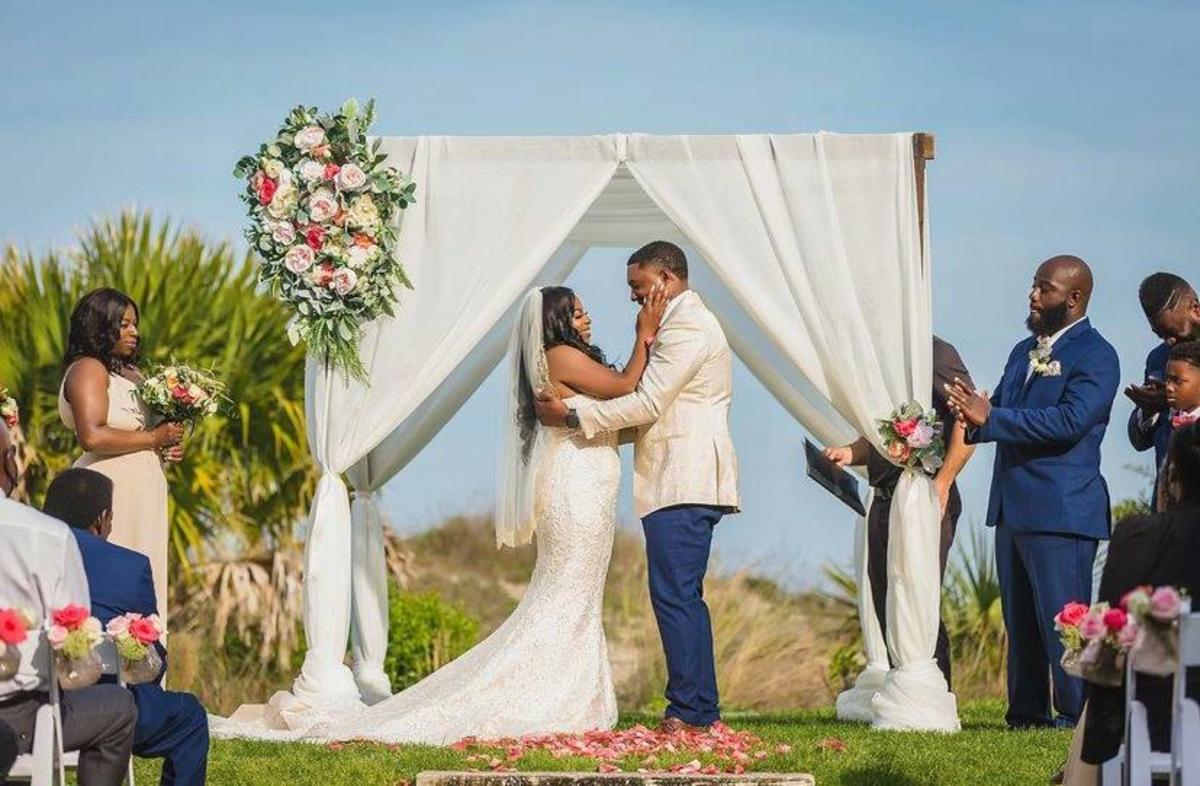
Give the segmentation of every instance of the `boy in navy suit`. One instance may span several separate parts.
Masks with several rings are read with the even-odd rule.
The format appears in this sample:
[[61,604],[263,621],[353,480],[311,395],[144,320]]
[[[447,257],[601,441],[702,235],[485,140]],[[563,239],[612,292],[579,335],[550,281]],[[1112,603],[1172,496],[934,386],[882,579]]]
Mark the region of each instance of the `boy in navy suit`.
[[1139,288],[1139,300],[1151,329],[1161,341],[1147,356],[1143,384],[1128,386],[1124,393],[1136,406],[1129,419],[1127,431],[1132,446],[1139,452],[1154,448],[1156,469],[1162,466],[1172,431],[1169,409],[1165,396],[1166,364],[1171,347],[1178,343],[1200,340],[1200,302],[1194,289],[1185,279],[1171,273],[1157,272],[1143,280]]
[[[145,555],[107,542],[112,523],[112,482],[105,475],[86,469],[70,469],[57,476],[47,490],[44,512],[70,525],[78,543],[92,596],[91,612],[105,625],[114,617],[131,612],[147,615],[158,613],[149,559]],[[201,786],[205,783],[209,739],[206,711],[192,694],[164,690],[156,681],[131,686],[138,712],[133,751],[139,757],[164,759],[161,781],[162,785]],[[166,652],[158,644],[166,673]]]
[[[1059,663],[1063,650],[1052,619],[1067,601],[1089,601],[1097,543],[1109,537],[1110,503],[1107,485],[1100,471],[1100,449],[1120,381],[1118,354],[1085,317],[1093,286],[1092,273],[1082,258],[1061,255],[1042,263],[1034,277],[1026,325],[1033,335],[1014,347],[998,387],[990,399],[957,380],[948,392],[952,407],[968,427],[967,442],[997,444],[987,523],[996,529],[996,556],[1008,642],[1008,725],[1014,728],[1055,725],[1074,726],[1085,700],[1082,680],[1067,676]],[[1053,704],[1058,718],[1052,718],[1048,674],[1052,674]]]

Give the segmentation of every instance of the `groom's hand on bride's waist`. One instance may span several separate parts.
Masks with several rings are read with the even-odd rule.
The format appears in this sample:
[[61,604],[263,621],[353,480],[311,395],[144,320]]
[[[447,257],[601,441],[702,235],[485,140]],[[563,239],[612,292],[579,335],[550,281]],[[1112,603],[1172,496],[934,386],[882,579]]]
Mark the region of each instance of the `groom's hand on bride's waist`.
[[565,425],[570,410],[560,398],[550,393],[544,391],[537,393],[534,404],[538,419],[543,425],[553,427],[561,427]]

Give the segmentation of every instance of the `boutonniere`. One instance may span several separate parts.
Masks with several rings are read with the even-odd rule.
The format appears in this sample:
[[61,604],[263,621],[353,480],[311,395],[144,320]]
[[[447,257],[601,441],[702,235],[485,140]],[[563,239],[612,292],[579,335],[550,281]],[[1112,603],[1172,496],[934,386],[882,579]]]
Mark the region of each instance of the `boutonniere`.
[[1048,337],[1038,337],[1036,347],[1029,352],[1029,361],[1034,373],[1040,376],[1061,376],[1061,363],[1056,360],[1051,360],[1052,348]]

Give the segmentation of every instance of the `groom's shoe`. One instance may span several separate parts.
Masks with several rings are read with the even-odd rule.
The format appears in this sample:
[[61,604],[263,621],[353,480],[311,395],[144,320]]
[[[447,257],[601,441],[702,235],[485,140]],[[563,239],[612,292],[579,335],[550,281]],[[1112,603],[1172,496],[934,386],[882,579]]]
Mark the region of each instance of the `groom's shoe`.
[[685,722],[679,718],[671,716],[667,716],[662,721],[659,728],[662,733],[668,734],[672,734],[680,732],[697,733],[704,734],[710,731],[710,726],[696,726]]

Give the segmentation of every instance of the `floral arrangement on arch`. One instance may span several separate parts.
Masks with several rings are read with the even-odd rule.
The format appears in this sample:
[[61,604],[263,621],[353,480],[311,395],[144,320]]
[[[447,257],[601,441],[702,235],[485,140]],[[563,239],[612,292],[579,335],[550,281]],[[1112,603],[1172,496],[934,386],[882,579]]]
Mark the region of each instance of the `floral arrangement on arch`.
[[15,430],[19,425],[20,421],[19,408],[16,400],[5,386],[0,386],[0,418],[10,430]]
[[877,422],[879,434],[883,441],[887,457],[907,470],[922,472],[933,476],[943,464],[945,449],[943,435],[943,426],[936,411],[924,408],[917,401],[911,401],[896,408],[888,418]]
[[395,253],[397,213],[415,201],[415,184],[397,169],[385,165],[378,138],[369,144],[366,134],[375,117],[373,99],[361,110],[352,98],[334,114],[320,113],[316,107],[294,107],[273,139],[262,144],[257,154],[241,157],[233,174],[247,181],[241,197],[247,203],[250,220],[245,236],[261,258],[260,281],[271,287],[278,297],[295,310],[287,332],[293,344],[303,342],[326,363],[365,383],[367,375],[358,351],[363,324],[385,315],[394,316],[398,286],[412,287]]

